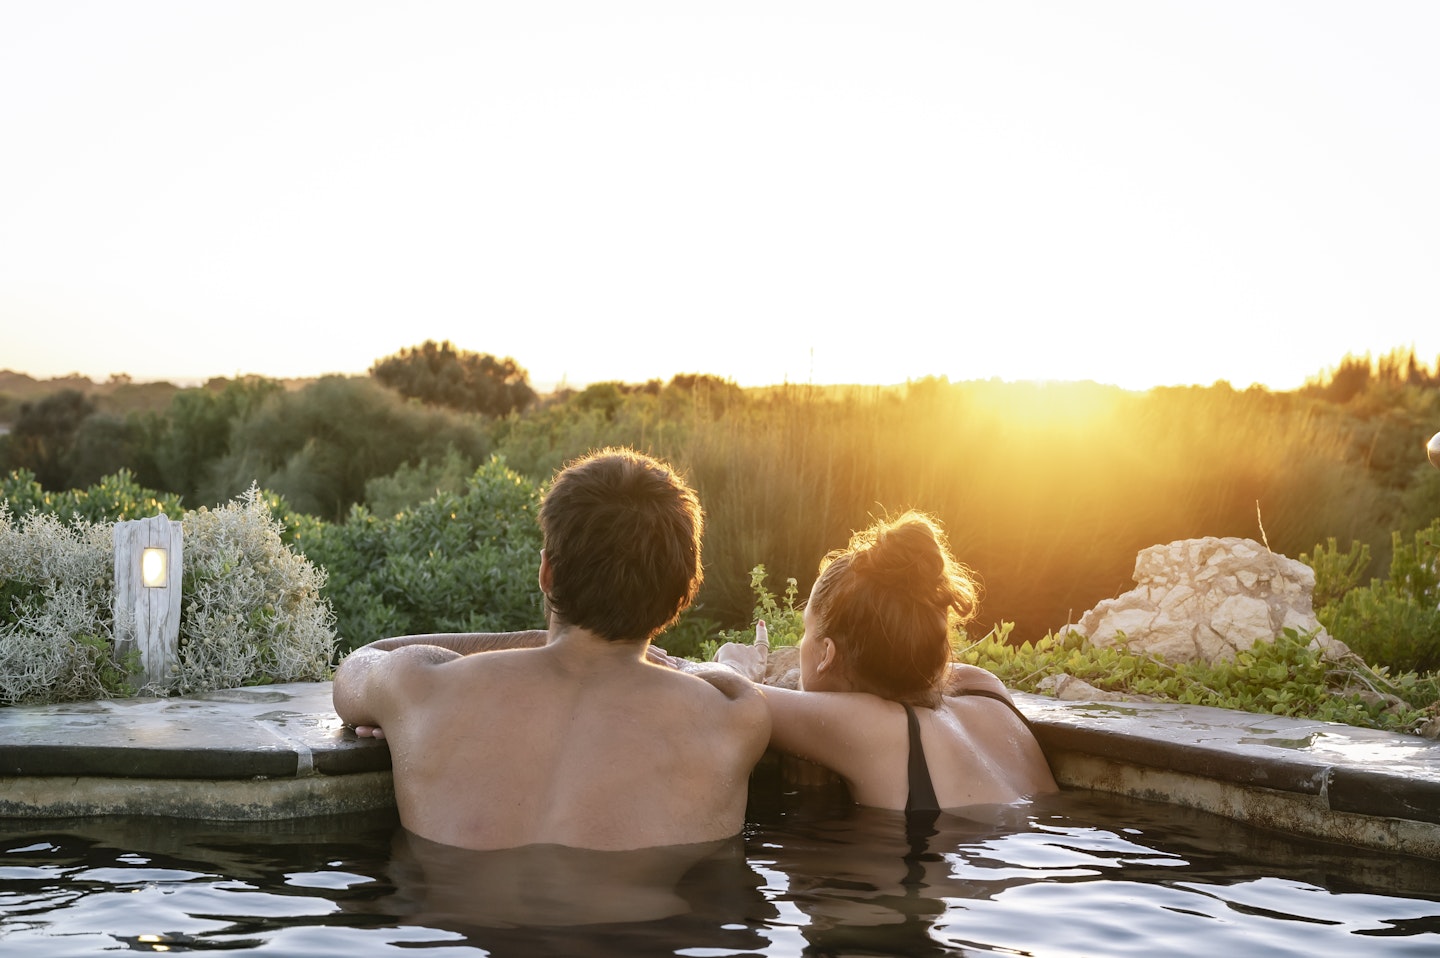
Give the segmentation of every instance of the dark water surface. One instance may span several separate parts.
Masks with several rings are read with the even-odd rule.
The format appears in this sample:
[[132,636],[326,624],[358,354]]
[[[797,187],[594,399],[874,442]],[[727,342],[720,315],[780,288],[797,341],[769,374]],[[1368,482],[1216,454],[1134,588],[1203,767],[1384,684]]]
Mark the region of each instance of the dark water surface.
[[1440,863],[1297,839],[1174,807],[1085,792],[1068,792],[1028,806],[977,810],[973,818],[943,817],[927,835],[908,838],[900,815],[853,808],[837,797],[800,799],[777,790],[752,794],[750,825],[735,841],[640,853],[595,853],[548,847],[501,852],[461,852],[408,837],[390,814],[241,826],[156,819],[0,820],[0,954],[43,958],[132,952],[250,953],[286,956],[450,955],[541,956],[914,956],[1015,954],[1041,956],[1440,956]]

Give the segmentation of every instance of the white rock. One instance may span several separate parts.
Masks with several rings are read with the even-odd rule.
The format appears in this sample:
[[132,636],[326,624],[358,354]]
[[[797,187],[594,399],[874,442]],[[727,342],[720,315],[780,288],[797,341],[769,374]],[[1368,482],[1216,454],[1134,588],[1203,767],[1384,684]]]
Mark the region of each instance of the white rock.
[[1135,569],[1136,588],[1116,598],[1104,600],[1056,633],[1077,632],[1097,646],[1114,646],[1121,636],[1131,649],[1150,652],[1172,661],[1228,659],[1259,641],[1273,641],[1287,628],[1302,633],[1316,633],[1316,645],[1330,655],[1333,646],[1344,647],[1326,634],[1313,612],[1314,571],[1303,563],[1271,552],[1261,544],[1251,539],[1206,537],[1153,546],[1138,553]]

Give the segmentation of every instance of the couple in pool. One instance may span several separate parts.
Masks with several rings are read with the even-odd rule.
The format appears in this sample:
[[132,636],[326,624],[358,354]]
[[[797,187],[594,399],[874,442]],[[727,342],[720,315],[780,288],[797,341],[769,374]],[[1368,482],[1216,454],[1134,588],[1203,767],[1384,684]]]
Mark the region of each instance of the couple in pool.
[[497,849],[543,844],[610,851],[706,842],[738,835],[744,820],[750,774],[767,747],[825,767],[845,781],[855,802],[932,819],[942,809],[1015,802],[1056,789],[1046,758],[1000,681],[983,669],[950,663],[949,628],[973,615],[977,591],[966,570],[952,559],[938,525],[916,512],[871,527],[825,559],[805,609],[798,690],[761,685],[767,648],[761,623],[754,644],[727,643],[711,663],[680,663],[649,645],[693,600],[701,582],[702,511],[696,494],[666,464],[630,450],[608,449],[576,461],[557,474],[540,507],[543,542],[539,579],[549,616],[549,631],[411,636],[379,640],[350,654],[335,672],[334,705],[344,723],[389,742],[400,823],[415,836],[458,848]]

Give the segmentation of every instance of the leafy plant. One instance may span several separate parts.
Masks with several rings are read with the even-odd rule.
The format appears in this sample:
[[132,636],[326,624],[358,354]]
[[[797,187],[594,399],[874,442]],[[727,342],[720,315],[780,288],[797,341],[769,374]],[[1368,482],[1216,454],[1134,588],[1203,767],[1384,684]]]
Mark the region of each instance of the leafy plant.
[[1364,575],[1371,563],[1370,546],[1353,540],[1348,553],[1340,553],[1335,537],[1330,537],[1325,544],[1317,544],[1312,554],[1301,553],[1298,560],[1312,567],[1316,577],[1312,598],[1314,607],[1319,608],[1336,601],[1361,584]]
[[475,417],[407,401],[372,379],[326,376],[296,391],[271,394],[232,425],[227,453],[213,463],[199,492],[207,502],[232,498],[254,483],[282,494],[299,510],[335,522],[343,521],[352,505],[363,502],[367,480],[392,475],[402,464],[426,458],[438,460],[452,447],[470,461],[480,461],[489,450],[490,439]]
[[[1365,661],[1379,663],[1402,672],[1440,670],[1440,519],[1435,520],[1406,543],[1399,532],[1392,533],[1392,557],[1389,575],[1385,580],[1372,579],[1368,586],[1341,589],[1348,577],[1334,574],[1335,567],[1346,567],[1345,558],[1337,559],[1332,540],[1330,550],[1316,549],[1317,597],[1320,593],[1321,569],[1326,570],[1326,578],[1338,580],[1326,588],[1327,601],[1316,610],[1317,618],[1334,637],[1340,640]],[[1352,545],[1351,557],[1357,556],[1357,548]]]
[[1259,642],[1230,661],[1170,663],[1154,655],[1129,649],[1123,642],[1113,647],[1091,646],[1078,632],[1047,636],[1035,642],[1008,643],[1008,630],[999,627],[959,653],[958,660],[993,671],[1009,688],[1040,693],[1045,678],[1066,674],[1080,679],[1101,690],[1173,702],[1307,718],[1396,731],[1412,731],[1423,718],[1422,710],[1440,697],[1440,676],[1409,672],[1392,675],[1386,668],[1373,668],[1353,654],[1341,663],[1326,659],[1313,644],[1313,636],[1288,629],[1272,643]]
[[399,514],[405,509],[422,503],[440,493],[463,493],[468,479],[474,474],[475,466],[452,447],[446,450],[443,459],[433,463],[427,458],[422,458],[418,464],[403,463],[393,474],[368,480],[365,485],[365,506],[377,516],[391,516]]
[[[750,585],[755,601],[751,622],[762,619],[766,622],[768,640],[771,648],[797,645],[804,634],[803,607],[797,609],[798,581],[792,577],[787,579],[784,593],[778,597],[766,587],[767,570],[763,564],[757,564],[750,571]],[[721,629],[716,639],[700,643],[698,651],[700,659],[710,661],[720,646],[727,642],[751,643],[754,639],[754,632],[748,627],[740,630]]]
[[505,631],[538,627],[543,621],[537,580],[541,539],[537,516],[540,495],[536,485],[507,468],[502,459],[493,457],[469,476],[461,493],[442,492],[387,519],[356,505],[344,523],[308,523],[297,527],[294,539],[307,557],[328,570],[327,595],[333,605],[342,646],[348,651],[381,637],[438,632]]
[[13,471],[0,479],[0,496],[14,515],[21,516],[33,512],[50,514],[65,522],[80,519],[96,523],[142,518],[162,514],[178,518],[184,512],[179,496],[141,487],[127,469],[102,478],[89,488],[64,491],[46,491],[29,471],[21,469]]

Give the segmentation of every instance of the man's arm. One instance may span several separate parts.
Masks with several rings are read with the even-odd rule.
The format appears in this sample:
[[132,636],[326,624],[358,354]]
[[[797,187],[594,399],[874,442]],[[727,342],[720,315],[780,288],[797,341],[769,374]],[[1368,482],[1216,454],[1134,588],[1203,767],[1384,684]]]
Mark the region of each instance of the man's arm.
[[336,670],[331,697],[338,716],[362,737],[385,738],[382,727],[395,708],[397,677],[412,668],[441,664],[466,655],[498,650],[539,647],[545,644],[548,633],[538,630],[506,633],[445,633],[402,636],[377,640],[347,655]]
[[345,724],[359,728],[373,729],[390,720],[400,697],[396,687],[410,668],[437,665],[461,657],[457,652],[428,644],[415,644],[396,651],[386,651],[367,646],[353,652],[342,661],[336,671],[332,688],[332,701],[337,714]]
[[419,645],[435,646],[464,655],[497,650],[540,647],[546,644],[549,634],[543,630],[528,630],[523,631],[500,633],[449,633],[419,634],[379,639],[361,648],[389,652],[406,646]]

